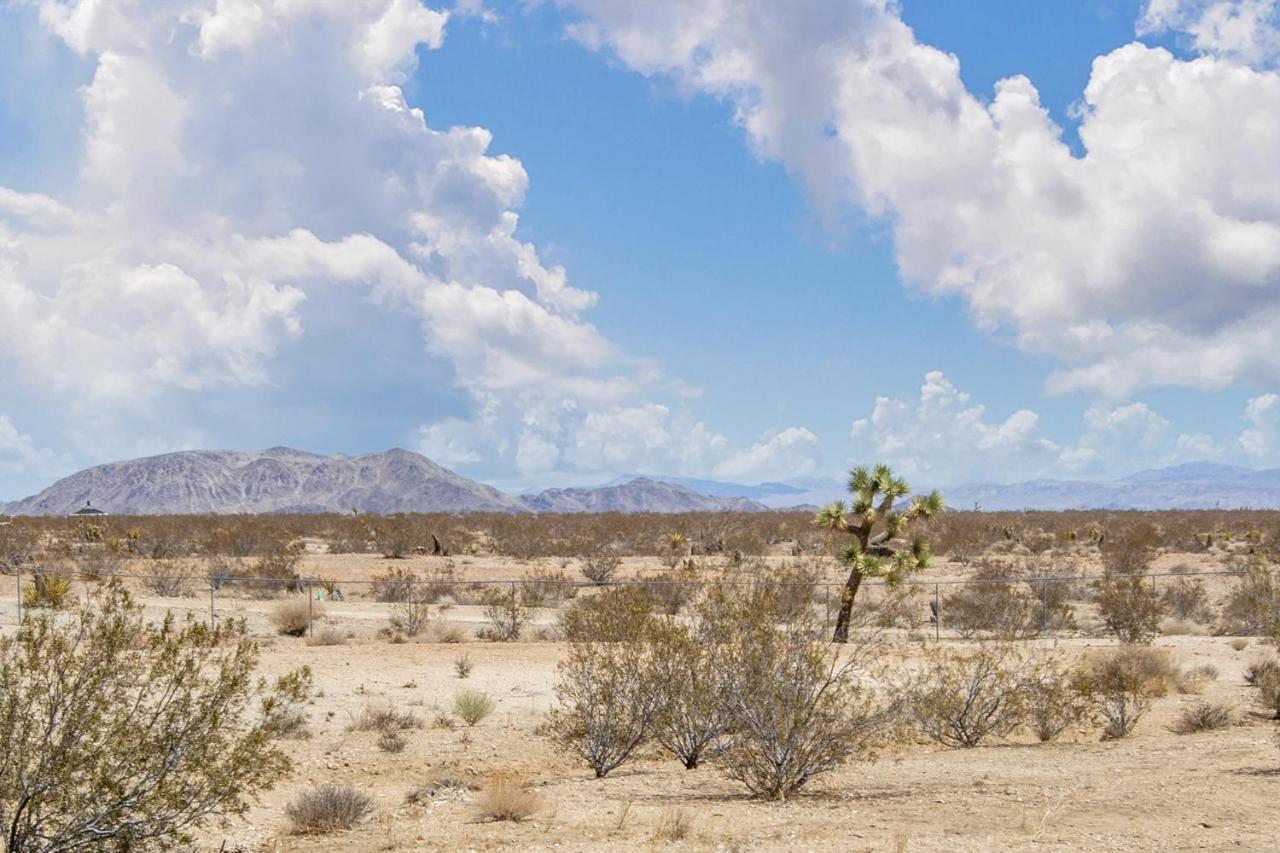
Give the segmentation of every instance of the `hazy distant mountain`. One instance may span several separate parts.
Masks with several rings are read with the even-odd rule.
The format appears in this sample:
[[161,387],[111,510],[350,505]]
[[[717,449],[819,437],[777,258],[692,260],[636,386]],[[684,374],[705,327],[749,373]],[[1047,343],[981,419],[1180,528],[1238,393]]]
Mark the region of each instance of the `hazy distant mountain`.
[[[644,479],[683,486],[705,495],[727,498],[746,498],[770,508],[787,508],[800,505],[815,505],[827,503],[840,498],[844,493],[844,485],[838,480],[822,478],[798,478],[750,485],[732,482],[665,475],[643,475]],[[632,481],[642,476],[632,474],[622,476],[607,483],[606,487]]]
[[521,500],[528,509],[537,512],[653,512],[739,511],[754,511],[766,509],[765,505],[740,497],[722,497],[701,493],[681,484],[640,477],[621,483],[589,488],[548,489],[535,495],[524,496]]
[[306,512],[349,512],[353,507],[363,512],[384,513],[419,511],[526,511],[521,501],[496,489],[461,476],[416,453],[400,450],[348,457],[312,454],[283,447],[259,452],[189,451],[96,466],[64,478],[35,496],[7,505],[8,514],[63,515],[92,501],[94,506],[114,514]]
[[1060,509],[1191,509],[1280,508],[1280,469],[1256,470],[1208,462],[1197,462],[1160,469],[1144,470],[1119,480],[1095,481],[1036,480],[1005,485],[983,484],[943,489],[947,506],[958,509],[969,509],[976,505],[985,510]]

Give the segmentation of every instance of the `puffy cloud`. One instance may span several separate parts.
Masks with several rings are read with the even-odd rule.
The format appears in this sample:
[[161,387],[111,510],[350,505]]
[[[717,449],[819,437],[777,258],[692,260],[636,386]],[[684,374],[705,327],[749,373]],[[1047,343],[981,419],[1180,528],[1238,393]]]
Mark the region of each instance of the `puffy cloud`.
[[[834,217],[853,208],[885,219],[893,230],[898,263],[904,278],[931,294],[962,296],[981,327],[1008,331],[1020,347],[1056,357],[1067,367],[1047,384],[1051,392],[1082,390],[1121,399],[1146,386],[1173,384],[1211,387],[1280,377],[1280,357],[1263,341],[1280,318],[1280,121],[1280,73],[1247,65],[1236,50],[1184,61],[1163,49],[1132,43],[1097,58],[1079,106],[1080,157],[1071,151],[1027,77],[1002,79],[989,102],[974,96],[961,82],[958,59],[918,40],[888,0],[778,4],[761,0],[663,0],[642,4],[612,0],[561,0],[579,13],[569,32],[589,47],[606,49],[640,73],[667,75],[688,91],[707,93],[730,102],[754,149],[797,175],[819,208]],[[1236,13],[1264,20],[1271,3],[1233,3]],[[1151,21],[1169,21],[1157,7]]]
[[726,479],[753,482],[785,479],[814,473],[820,459],[818,437],[808,429],[801,427],[789,427],[778,431],[772,431],[764,436],[758,443],[734,453],[714,468],[715,475]]
[[[7,416],[0,414],[0,477],[15,477],[35,471],[46,475],[54,470],[61,462],[51,450],[36,447],[30,435],[21,433]],[[4,497],[17,497],[17,495],[8,495]]]
[[1078,435],[1072,443],[1055,442],[1043,434],[1037,413],[1020,409],[1004,418],[992,417],[984,405],[973,402],[969,394],[956,388],[942,372],[927,373],[917,399],[878,398],[869,417],[855,420],[851,429],[855,459],[890,462],[916,486],[949,486],[985,482],[1006,482],[1042,477],[1118,478],[1139,469],[1207,459],[1232,459],[1248,464],[1280,464],[1280,397],[1270,393],[1249,401],[1244,413],[1251,426],[1235,438],[1222,441],[1200,433],[1177,433],[1166,418],[1140,402],[1116,406],[1096,404],[1085,411]]
[[1173,30],[1189,34],[1195,51],[1224,56],[1250,64],[1264,64],[1280,58],[1280,8],[1275,0],[1149,0],[1139,23],[1139,34],[1158,33]]
[[[193,413],[211,395],[267,393],[284,372],[323,400],[327,378],[296,363],[338,342],[311,339],[317,328],[333,333],[335,318],[315,314],[371,304],[386,317],[409,316],[421,330],[423,361],[438,364],[462,395],[448,412],[415,411],[411,386],[401,415],[429,456],[491,476],[539,476],[618,469],[704,473],[729,454],[725,439],[688,414],[670,382],[650,365],[625,355],[585,318],[597,294],[572,286],[565,268],[544,262],[537,247],[519,237],[519,214],[530,180],[519,159],[492,150],[492,133],[481,127],[434,127],[399,87],[421,51],[441,47],[450,13],[406,0],[36,0],[44,33],[82,56],[92,75],[84,89],[80,181],[58,198],[0,187],[0,359],[15,366],[0,382],[66,414],[49,428],[96,461],[119,452],[148,452],[221,438]],[[340,334],[375,340],[380,330],[343,329]],[[481,4],[470,3],[458,13],[490,18]],[[293,359],[293,371],[275,370],[281,359]]]

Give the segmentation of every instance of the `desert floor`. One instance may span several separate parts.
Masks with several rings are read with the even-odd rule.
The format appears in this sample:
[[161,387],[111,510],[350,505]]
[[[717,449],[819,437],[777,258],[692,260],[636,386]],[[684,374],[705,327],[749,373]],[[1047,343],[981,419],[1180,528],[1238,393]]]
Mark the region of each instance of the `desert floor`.
[[[351,593],[348,601],[327,603],[321,624],[350,638],[340,646],[309,646],[304,639],[275,636],[267,620],[274,602],[219,597],[216,615],[246,617],[250,633],[261,637],[263,672],[280,673],[304,664],[313,670],[317,694],[307,707],[312,738],[284,744],[296,764],[290,777],[264,796],[245,819],[205,832],[202,849],[372,851],[458,849],[616,850],[621,849],[975,851],[998,850],[1280,850],[1280,752],[1276,724],[1259,711],[1243,678],[1244,666],[1267,648],[1258,640],[1237,651],[1230,638],[1184,633],[1159,639],[1184,665],[1213,664],[1221,675],[1198,696],[1173,694],[1159,701],[1129,739],[1100,743],[1096,727],[1068,733],[1061,741],[1041,746],[1026,734],[972,749],[948,750],[924,742],[902,744],[818,779],[800,796],[784,804],[748,800],[738,784],[719,775],[712,764],[690,772],[655,751],[597,781],[585,765],[555,750],[536,730],[554,699],[555,668],[565,646],[553,640],[496,644],[470,638],[485,618],[480,606],[458,604],[433,618],[463,626],[467,642],[393,641],[376,636],[388,609]],[[411,805],[405,793],[442,771],[477,776],[511,772],[527,780],[543,801],[542,809],[526,823],[485,823],[477,814],[475,793],[453,790]],[[304,787],[330,782],[354,784],[376,799],[376,814],[356,830],[328,836],[291,836],[284,806]],[[408,747],[397,755],[378,749],[376,733],[347,731],[362,707],[387,703],[418,714],[424,727],[407,733]],[[1206,699],[1235,705],[1240,723],[1217,732],[1178,736],[1168,728],[1183,707]],[[497,701],[497,711],[474,727],[437,725],[437,716],[461,688],[484,690]],[[393,563],[380,558],[309,556],[304,574],[314,577],[369,578]],[[490,558],[459,567],[466,578],[519,578],[530,566]],[[1113,644],[1103,637],[1075,637],[1036,641],[1074,655]],[[929,626],[900,636],[904,665],[933,641]],[[144,600],[154,613],[171,606],[208,613],[207,597]],[[658,826],[680,813],[692,829],[678,842],[661,839]],[[11,631],[15,615],[13,591],[0,589],[0,625]],[[556,613],[538,610],[533,636],[550,636]],[[469,679],[456,678],[453,662],[464,651],[475,664]],[[933,572],[939,578],[963,575],[963,568],[944,564]],[[394,563],[424,571],[438,557]]]

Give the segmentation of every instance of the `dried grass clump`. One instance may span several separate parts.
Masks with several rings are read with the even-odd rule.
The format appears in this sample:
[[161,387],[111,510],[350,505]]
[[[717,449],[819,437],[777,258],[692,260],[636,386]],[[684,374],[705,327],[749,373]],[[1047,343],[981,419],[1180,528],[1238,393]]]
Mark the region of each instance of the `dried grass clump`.
[[1264,656],[1250,661],[1245,670],[1245,681],[1252,686],[1259,686],[1262,680],[1274,673],[1280,672],[1280,659],[1273,656]]
[[473,670],[474,664],[469,654],[464,653],[457,656],[454,661],[454,671],[457,678],[462,679],[468,678]]
[[495,707],[494,701],[484,692],[470,690],[463,690],[455,694],[453,701],[453,711],[456,716],[466,722],[468,726],[474,726],[491,714]]
[[1184,710],[1180,715],[1172,728],[1177,734],[1187,734],[1222,729],[1230,726],[1234,721],[1234,710],[1225,704],[1200,702]]
[[332,627],[324,627],[314,631],[312,636],[308,637],[306,641],[306,645],[311,646],[327,646],[344,645],[347,639],[346,635],[337,629]]
[[369,705],[362,708],[347,729],[351,731],[401,731],[421,728],[422,724],[418,717],[411,711],[402,711],[389,704]]
[[293,834],[318,834],[351,829],[371,814],[373,810],[373,803],[370,797],[350,785],[327,784],[301,792],[286,808],[286,814],[290,821]]
[[490,779],[481,792],[478,802],[478,812],[481,819],[492,821],[506,821],[519,822],[529,819],[542,808],[542,798],[528,789],[526,784],[516,776],[505,774],[499,774]]
[[383,730],[381,733],[377,742],[379,749],[385,752],[396,754],[403,752],[407,745],[407,740],[398,730]]
[[681,807],[666,808],[659,816],[653,834],[653,841],[669,843],[683,840],[691,834],[694,822],[693,816]]
[[1178,672],[1175,677],[1175,687],[1180,694],[1200,694],[1206,685],[1216,680],[1219,676],[1219,671],[1211,664],[1202,664],[1197,666],[1184,669]]
[[313,607],[306,598],[288,598],[276,604],[271,613],[271,621],[278,634],[294,637],[301,637],[306,634],[312,620],[321,618],[324,614],[323,609],[317,605]]
[[454,796],[465,791],[477,791],[482,787],[480,781],[471,773],[450,768],[442,768],[430,772],[424,782],[411,788],[406,794],[405,803],[412,805],[424,804],[443,797]]

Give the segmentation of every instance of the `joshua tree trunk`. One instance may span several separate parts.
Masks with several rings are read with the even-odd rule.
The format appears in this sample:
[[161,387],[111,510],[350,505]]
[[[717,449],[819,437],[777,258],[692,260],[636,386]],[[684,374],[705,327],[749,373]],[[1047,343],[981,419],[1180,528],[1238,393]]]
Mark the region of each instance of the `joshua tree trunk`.
[[849,577],[841,593],[840,607],[833,634],[832,642],[839,643],[847,643],[853,604],[862,580],[862,573],[855,567],[851,567]]

